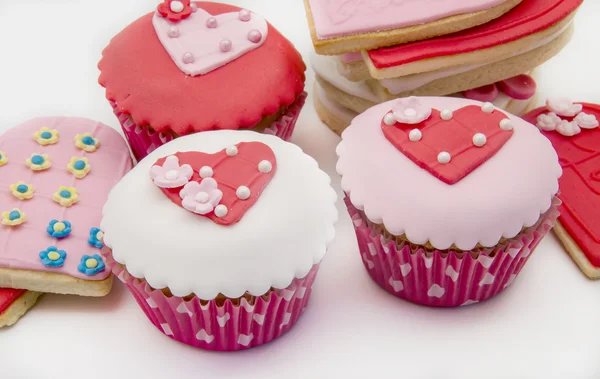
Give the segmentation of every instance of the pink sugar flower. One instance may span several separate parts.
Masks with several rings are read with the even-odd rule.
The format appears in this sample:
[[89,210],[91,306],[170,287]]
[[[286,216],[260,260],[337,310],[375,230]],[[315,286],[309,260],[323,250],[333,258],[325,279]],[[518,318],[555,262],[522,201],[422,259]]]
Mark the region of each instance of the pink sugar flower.
[[583,112],[581,112],[576,116],[574,120],[580,128],[587,129],[593,129],[599,126],[599,123],[595,115],[587,114]]
[[219,204],[223,196],[222,191],[218,189],[218,183],[212,178],[204,178],[201,183],[193,182],[187,183],[180,193],[180,197],[183,198],[182,205],[185,209],[191,212],[203,215],[213,212],[215,207]]
[[398,122],[406,124],[417,124],[431,117],[432,109],[422,105],[418,98],[413,96],[413,97],[397,99],[392,109],[393,115]]
[[554,112],[551,112],[547,114],[540,114],[537,119],[537,125],[539,129],[546,131],[554,131],[561,122],[561,118],[557,116]]
[[568,137],[571,137],[580,133],[581,129],[575,121],[571,121],[571,122],[564,120],[557,126],[556,131],[561,134]]
[[556,113],[558,116],[569,117],[575,117],[578,113],[582,111],[583,106],[580,104],[574,104],[571,100],[564,98],[558,98],[554,99],[547,99],[546,104],[547,108],[552,112]]
[[161,188],[174,188],[181,187],[188,183],[193,174],[193,169],[189,164],[179,165],[179,159],[175,156],[168,156],[165,161],[162,167],[156,165],[151,168],[151,177],[156,185]]

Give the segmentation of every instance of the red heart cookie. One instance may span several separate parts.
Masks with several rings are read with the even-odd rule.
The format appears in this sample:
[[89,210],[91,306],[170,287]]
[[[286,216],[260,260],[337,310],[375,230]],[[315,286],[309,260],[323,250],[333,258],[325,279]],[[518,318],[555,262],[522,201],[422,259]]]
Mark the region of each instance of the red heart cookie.
[[0,288],[0,315],[4,313],[14,302],[26,292],[26,290],[18,289],[10,289]]
[[505,114],[493,108],[491,104],[487,103],[482,106],[469,106],[461,108],[452,112],[448,110],[440,111],[433,109],[429,118],[417,124],[409,124],[398,122],[390,126],[383,120],[381,126],[385,137],[400,151],[420,167],[428,171],[437,178],[448,184],[455,184],[488,160],[510,139],[513,134],[512,125]]
[[151,176],[155,183],[171,201],[189,211],[209,218],[214,222],[221,225],[231,225],[239,221],[244,215],[258,200],[262,192],[274,176],[277,166],[275,155],[268,145],[258,142],[244,142],[212,154],[200,152],[181,152],[159,159],[152,168]]

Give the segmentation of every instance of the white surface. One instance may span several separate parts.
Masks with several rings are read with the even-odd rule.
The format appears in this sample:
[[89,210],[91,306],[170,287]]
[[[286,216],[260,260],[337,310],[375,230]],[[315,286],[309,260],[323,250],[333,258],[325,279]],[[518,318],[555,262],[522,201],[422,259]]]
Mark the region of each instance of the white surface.
[[[484,379],[491,378],[596,379],[600,377],[600,283],[585,279],[552,234],[545,239],[510,289],[488,302],[459,309],[429,309],[405,302],[388,294],[371,281],[361,263],[349,217],[343,212],[336,239],[323,263],[308,309],[291,332],[267,346],[240,353],[212,353],[187,347],[169,339],[153,328],[124,287],[118,283],[109,297],[98,299],[47,295],[14,327],[0,331],[0,378],[8,378],[218,378],[369,378]],[[3,52],[0,67],[0,131],[36,116],[59,115],[92,117],[117,128],[118,123],[96,82],[98,74],[96,66],[101,50],[120,29],[158,4],[158,0],[44,0],[14,1],[0,0],[0,30]],[[564,52],[537,71],[541,95],[565,95],[578,100],[600,103],[597,38],[600,31],[597,16],[600,12],[600,1],[587,0],[577,18],[575,39]],[[307,56],[312,49],[301,0],[229,0],[263,14]],[[339,139],[319,122],[309,99],[292,140],[316,158],[333,177],[333,184],[339,191],[339,178],[335,173],[335,147]],[[307,89],[311,92],[314,75],[309,70]],[[345,211],[341,200],[337,201],[340,211]]]

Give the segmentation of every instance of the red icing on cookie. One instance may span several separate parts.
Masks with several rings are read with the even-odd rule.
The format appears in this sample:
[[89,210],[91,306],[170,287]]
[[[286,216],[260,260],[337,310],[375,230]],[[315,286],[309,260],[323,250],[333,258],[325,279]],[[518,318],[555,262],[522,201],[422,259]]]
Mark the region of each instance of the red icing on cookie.
[[[197,213],[185,205],[186,199],[182,200],[182,189],[187,190],[189,184],[198,187],[195,183],[201,183],[207,179],[216,181],[217,189],[222,193],[222,197],[214,205],[214,209],[201,215],[209,218],[214,222],[221,225],[231,225],[239,221],[243,216],[258,200],[262,192],[274,176],[277,166],[276,158],[269,146],[259,142],[245,142],[213,154],[209,154],[201,152],[181,152],[174,154],[178,159],[181,166],[190,165],[193,170],[193,174],[188,184],[174,188],[161,188],[164,194],[174,203],[192,212]],[[167,157],[158,159],[154,167],[165,165]],[[226,215],[219,215],[219,209],[221,205],[226,207]],[[190,201],[198,194],[189,189]],[[246,188],[240,190],[240,186]]]
[[[562,225],[584,253],[592,265],[600,268],[600,128],[582,130],[580,134],[570,137],[564,136],[555,131],[541,131],[551,142],[558,154],[560,163],[563,169],[563,174],[559,181],[560,190],[559,197],[562,201],[559,220]],[[593,115],[600,120],[600,105],[584,103],[578,103],[583,105],[583,112]],[[532,111],[522,118],[536,125],[537,116],[550,112],[544,107]],[[562,117],[563,120],[572,121],[575,117]]]
[[396,66],[429,58],[465,53],[493,47],[514,41],[549,28],[565,18],[578,8],[584,0],[525,0],[510,11],[497,19],[483,25],[453,34],[428,40],[369,51],[369,56],[375,67],[380,69]]
[[493,102],[498,96],[499,92],[498,87],[494,84],[484,86],[466,91],[462,94],[464,94],[465,98],[485,102]]
[[[435,177],[448,184],[455,184],[493,156],[513,135],[513,130],[505,130],[500,127],[501,121],[507,118],[505,114],[496,110],[491,113],[485,113],[480,106],[468,106],[454,111],[451,119],[443,121],[440,111],[433,109],[430,118],[418,124],[409,124],[397,123],[393,125],[387,125],[383,120],[381,125],[384,135],[395,147],[420,167],[428,171]],[[481,146],[475,146],[475,135],[481,133],[486,137]],[[448,153],[450,157],[449,163],[443,163],[443,153]],[[411,138],[410,133],[416,129],[421,133],[416,132],[420,138]]]
[[537,87],[535,80],[531,76],[522,74],[505,80],[497,83],[497,85],[502,92],[514,99],[521,100],[526,100],[532,98],[535,94]]
[[26,290],[16,289],[10,289],[0,288],[0,315],[6,311],[10,306],[26,292]]
[[[150,125],[158,132],[172,131],[179,135],[211,130],[247,128],[253,127],[265,116],[277,113],[281,108],[290,106],[304,90],[305,66],[300,55],[289,41],[270,25],[267,38],[263,45],[220,68],[205,75],[191,77],[185,74],[178,68],[159,41],[152,23],[153,12],[140,18],[115,36],[103,52],[103,57],[98,66],[101,72],[99,83],[106,88],[106,98],[116,103],[119,110],[131,116],[137,125]],[[242,9],[231,5],[206,2],[195,2],[197,6],[214,15],[238,11]]]

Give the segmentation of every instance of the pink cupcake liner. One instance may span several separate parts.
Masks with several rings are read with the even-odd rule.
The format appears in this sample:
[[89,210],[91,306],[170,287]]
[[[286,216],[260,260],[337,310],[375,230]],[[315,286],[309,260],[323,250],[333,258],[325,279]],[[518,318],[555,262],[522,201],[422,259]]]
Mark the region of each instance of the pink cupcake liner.
[[[121,125],[126,138],[136,159],[139,161],[148,155],[158,147],[176,138],[171,134],[158,133],[148,127],[144,127],[137,125],[129,115],[118,110],[116,103],[110,102],[111,106]],[[276,121],[263,131],[263,133],[277,136],[286,141],[290,140],[292,135],[298,118],[307,98],[307,93],[303,92],[296,99],[292,105],[288,108],[287,112]]]
[[258,297],[254,304],[250,304],[244,297],[237,306],[230,300],[226,300],[223,305],[218,305],[216,301],[202,301],[195,297],[189,300],[174,296],[168,297],[159,290],[152,289],[145,281],[132,277],[123,266],[113,260],[110,249],[105,248],[102,252],[106,259],[108,267],[112,269],[113,274],[123,282],[132,294],[148,318],[157,329],[170,338],[188,345],[212,351],[235,351],[247,349],[265,344],[281,336],[293,326],[302,314],[309,301],[312,287],[320,265],[315,265],[304,279],[295,279],[290,286],[282,290],[275,290],[263,297]]
[[499,293],[513,282],[541,240],[553,226],[559,214],[557,209],[561,201],[555,198],[550,209],[540,219],[537,224],[498,247],[463,253],[427,249],[407,243],[398,243],[394,240],[389,239],[373,228],[372,223],[346,199],[345,201],[353,221],[362,260],[371,278],[387,291],[405,300],[424,305],[442,307],[453,307],[472,304],[488,299]]

